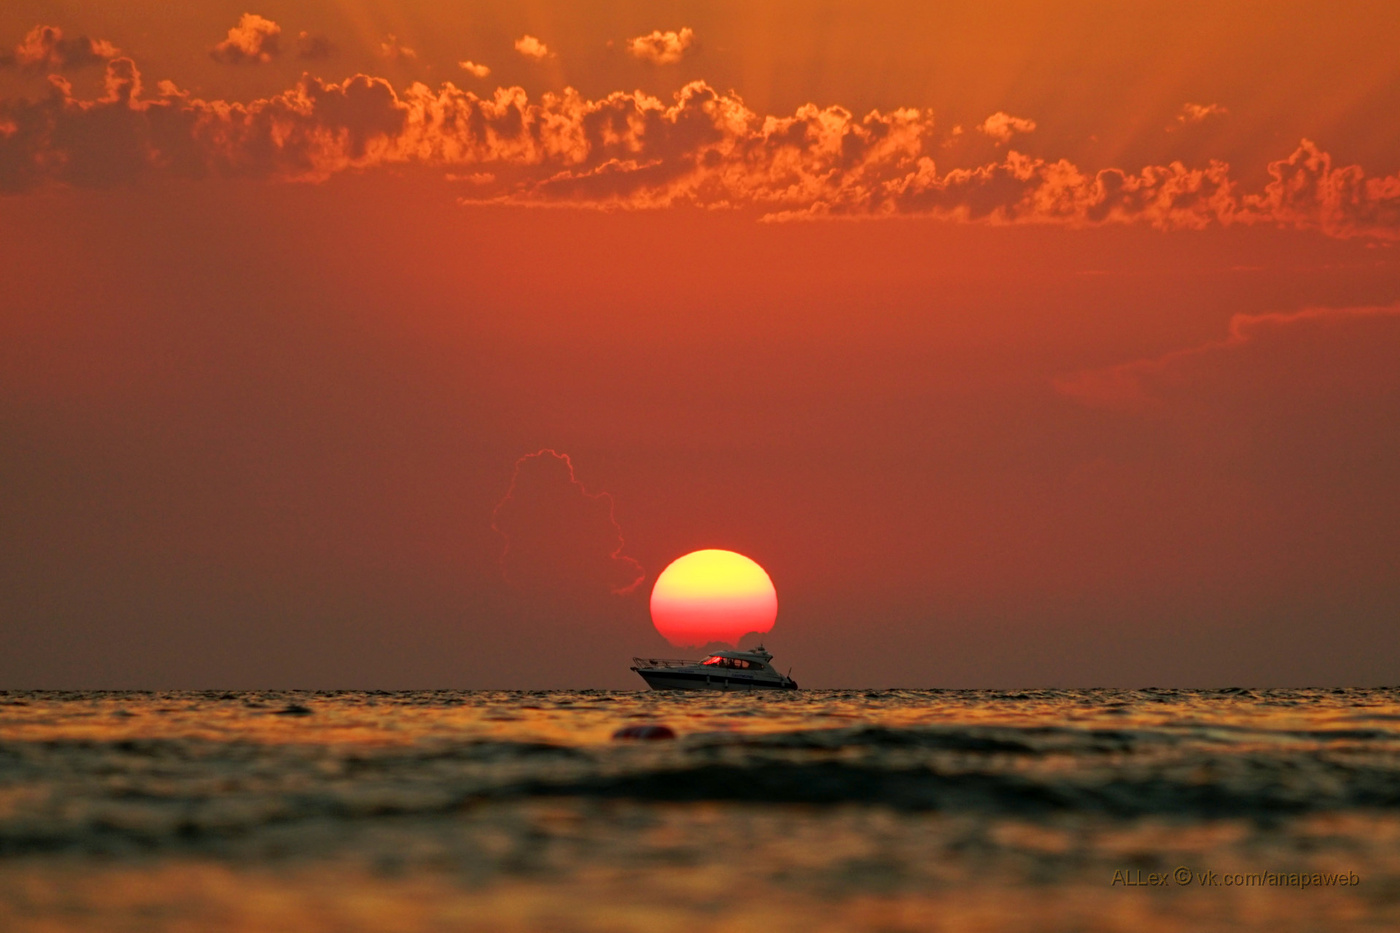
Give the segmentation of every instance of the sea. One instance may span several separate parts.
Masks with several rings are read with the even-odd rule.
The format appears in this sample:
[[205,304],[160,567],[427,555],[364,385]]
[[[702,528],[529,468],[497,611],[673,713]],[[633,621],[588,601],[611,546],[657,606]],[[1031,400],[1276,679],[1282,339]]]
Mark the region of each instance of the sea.
[[1272,690],[814,690],[741,693],[617,692],[0,692],[0,929],[12,933],[79,931],[317,933],[321,931],[546,933],[1051,931],[1400,930],[1400,689]]

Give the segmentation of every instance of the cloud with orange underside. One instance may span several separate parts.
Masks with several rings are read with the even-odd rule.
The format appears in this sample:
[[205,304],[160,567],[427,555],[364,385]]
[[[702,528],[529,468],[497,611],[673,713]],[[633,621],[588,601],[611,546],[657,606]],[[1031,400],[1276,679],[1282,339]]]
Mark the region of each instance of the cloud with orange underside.
[[253,64],[269,62],[280,54],[281,27],[276,23],[258,14],[244,13],[236,26],[230,28],[225,39],[214,46],[210,51],[210,57],[219,62],[227,64]]
[[119,56],[121,51],[113,44],[104,40],[96,40],[84,35],[65,38],[62,28],[37,24],[11,52],[0,54],[0,66],[14,66],[26,71],[58,71],[71,70],[104,63]]
[[[418,82],[399,92],[384,78],[358,75],[338,83],[307,77],[282,94],[244,102],[201,99],[163,81],[155,97],[134,93],[83,101],[60,81],[44,100],[0,100],[0,191],[28,191],[48,185],[100,186],[152,175],[318,181],[342,171],[412,163],[498,179],[471,196],[474,201],[639,210],[683,205],[757,210],[768,220],[925,215],[957,222],[1063,225],[1141,224],[1168,231],[1259,224],[1318,230],[1335,237],[1400,238],[1400,176],[1370,176],[1359,166],[1339,166],[1309,139],[1268,167],[1270,181],[1259,190],[1245,191],[1223,161],[1087,170],[1072,163],[1008,151],[999,160],[969,167],[941,167],[931,113],[911,107],[857,114],[838,106],[803,105],[788,115],[758,115],[733,92],[721,93],[702,81],[688,83],[667,101],[638,91],[588,98],[571,89],[533,99],[517,86],[482,96],[445,82],[435,89]],[[108,80],[140,87],[140,74],[129,58],[108,64]]]
[[672,30],[665,31],[655,30],[650,34],[627,39],[626,48],[629,54],[640,60],[660,65],[677,63],[696,49],[694,31],[687,26],[678,31]]
[[1305,139],[1288,158],[1270,163],[1268,170],[1272,180],[1261,193],[1244,196],[1242,205],[1247,217],[1298,229],[1320,229],[1328,235],[1341,238],[1372,236],[1394,239],[1400,236],[1400,173],[1389,176],[1370,176],[1358,165],[1335,167],[1330,154],[1323,151],[1313,142]]

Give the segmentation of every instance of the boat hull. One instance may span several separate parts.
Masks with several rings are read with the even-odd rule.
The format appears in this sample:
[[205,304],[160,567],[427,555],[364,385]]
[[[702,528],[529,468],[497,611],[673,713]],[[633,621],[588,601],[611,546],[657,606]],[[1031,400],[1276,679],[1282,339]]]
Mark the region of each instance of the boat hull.
[[782,690],[797,690],[797,684],[790,680],[777,680],[666,669],[633,669],[655,690],[700,690],[723,691]]

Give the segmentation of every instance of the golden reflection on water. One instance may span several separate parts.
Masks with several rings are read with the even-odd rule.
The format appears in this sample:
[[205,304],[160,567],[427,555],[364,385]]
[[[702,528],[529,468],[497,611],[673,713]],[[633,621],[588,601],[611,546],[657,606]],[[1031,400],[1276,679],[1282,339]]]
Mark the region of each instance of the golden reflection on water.
[[[27,694],[0,702],[0,737],[28,741],[62,740],[185,739],[266,743],[382,746],[467,737],[508,741],[540,741],[570,745],[601,744],[630,719],[665,722],[682,734],[718,731],[771,732],[864,724],[898,729],[949,725],[1191,730],[1196,737],[1236,742],[1248,731],[1254,741],[1292,741],[1267,734],[1373,726],[1390,729],[1400,720],[1400,700],[1371,694],[1359,703],[1355,691],[1277,691],[1278,697],[1205,691],[1049,691],[1011,694],[988,691],[806,691],[793,694],[752,693],[598,692],[539,693],[451,691],[434,693],[286,692],[188,694],[135,693]],[[309,710],[309,715],[278,715],[294,705]]]
[[[797,694],[477,693],[0,694],[0,930],[17,933],[137,931],[473,931],[551,933],[634,931],[1088,931],[1400,929],[1400,697],[1390,690],[1238,692],[1146,691],[911,692],[803,691]],[[1169,873],[1180,868],[1217,873],[1356,873],[1361,884],[1310,887],[1128,886],[1112,883],[1120,873]],[[640,721],[672,725],[680,741],[612,742],[616,729]]]

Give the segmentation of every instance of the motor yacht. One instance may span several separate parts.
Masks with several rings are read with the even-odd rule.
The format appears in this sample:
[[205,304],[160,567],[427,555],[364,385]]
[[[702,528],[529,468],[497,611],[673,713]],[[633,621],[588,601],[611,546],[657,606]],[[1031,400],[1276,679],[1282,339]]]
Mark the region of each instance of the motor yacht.
[[772,656],[761,645],[748,650],[721,650],[701,660],[634,658],[631,669],[639,674],[652,689],[712,690],[795,689],[799,686],[794,680],[774,669],[771,664]]

